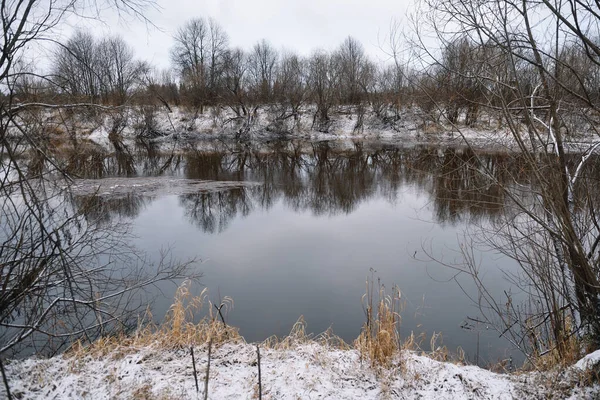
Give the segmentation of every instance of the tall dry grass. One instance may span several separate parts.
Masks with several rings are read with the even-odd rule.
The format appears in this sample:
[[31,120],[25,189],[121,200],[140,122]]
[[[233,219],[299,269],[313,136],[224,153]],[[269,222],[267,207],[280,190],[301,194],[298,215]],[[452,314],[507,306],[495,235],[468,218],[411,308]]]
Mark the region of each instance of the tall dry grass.
[[368,360],[373,367],[390,367],[393,357],[400,349],[400,337],[398,329],[401,321],[400,312],[401,305],[400,304],[401,293],[397,286],[393,286],[391,295],[386,294],[385,287],[378,279],[378,287],[375,289],[373,278],[366,280],[366,292],[362,298],[363,308],[365,312],[366,319],[359,336],[354,342],[355,348],[360,352],[361,360]]
[[261,343],[261,347],[276,350],[289,350],[301,345],[314,343],[319,344],[325,347],[346,350],[351,349],[351,346],[346,343],[343,339],[333,333],[331,327],[321,334],[315,335],[307,333],[307,324],[303,316],[301,316],[293,326],[289,334],[283,337],[272,336],[268,338]]
[[[75,356],[91,355],[100,357],[110,354],[117,356],[135,351],[140,348],[153,346],[166,349],[187,348],[212,342],[213,347],[228,342],[243,342],[243,338],[239,334],[238,329],[228,325],[221,319],[221,315],[227,315],[233,307],[233,300],[229,297],[225,297],[217,307],[209,300],[207,288],[203,290],[199,295],[195,296],[190,292],[191,282],[186,280],[177,290],[173,302],[168,311],[162,324],[158,325],[152,322],[152,316],[148,310],[139,320],[137,329],[132,333],[103,337],[86,346],[79,342],[74,343],[68,353]],[[201,318],[197,316],[203,310],[207,310]]]
[[[528,320],[527,326],[528,330],[527,339],[534,350],[528,359],[523,369],[526,370],[547,371],[559,367],[565,367],[573,364],[579,360],[583,355],[589,352],[584,350],[585,344],[582,338],[575,334],[565,335],[561,336],[560,343],[556,343],[555,337],[547,334],[545,338],[541,337],[539,330],[535,329]],[[572,318],[567,316],[564,321],[566,332],[574,332]]]
[[[198,296],[192,296],[190,289],[190,282],[186,280],[178,289],[175,295],[174,302],[169,309],[164,322],[153,335],[166,346],[170,345],[176,347],[204,344],[212,341],[213,345],[218,345],[228,341],[233,341],[241,340],[238,329],[227,325],[216,310],[226,315],[233,309],[234,303],[230,297],[225,297],[218,306],[209,300],[206,287]],[[197,314],[207,305],[207,314],[196,323],[194,320]]]
[[[225,324],[224,317],[233,309],[234,303],[230,297],[226,297],[217,305],[210,301],[207,288],[196,296],[191,293],[191,282],[186,281],[177,289],[173,302],[168,311],[162,324],[158,325],[152,322],[152,316],[148,310],[139,320],[137,329],[131,333],[100,338],[86,347],[78,342],[73,345],[68,353],[75,356],[89,355],[99,357],[109,355],[116,357],[137,351],[142,348],[153,347],[164,349],[174,349],[205,345],[211,342],[214,347],[228,342],[245,343],[237,328]],[[361,298],[366,319],[359,336],[353,343],[353,347],[359,351],[361,360],[368,361],[371,366],[379,369],[391,367],[394,357],[404,351],[418,351],[440,361],[449,361],[448,350],[441,343],[441,334],[434,333],[430,341],[431,351],[424,351],[421,346],[425,338],[424,334],[417,336],[411,333],[403,343],[400,339],[399,329],[401,321],[401,292],[397,286],[393,286],[391,294],[387,294],[385,286],[378,279],[376,286],[373,277],[366,280],[366,292]],[[316,343],[331,348],[347,350],[353,348],[329,329],[318,335],[307,334],[307,325],[302,315],[292,328],[289,334],[281,339],[273,335],[261,343],[260,347],[277,350],[289,350],[301,345]],[[458,361],[464,361],[464,354]]]

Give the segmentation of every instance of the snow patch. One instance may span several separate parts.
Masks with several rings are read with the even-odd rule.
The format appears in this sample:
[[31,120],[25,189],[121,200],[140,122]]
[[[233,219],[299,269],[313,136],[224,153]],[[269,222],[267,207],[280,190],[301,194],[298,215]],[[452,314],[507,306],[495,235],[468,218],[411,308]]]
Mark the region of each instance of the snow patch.
[[108,137],[109,134],[105,126],[101,126],[91,132],[91,133],[85,137],[92,142],[104,148],[111,148],[111,143]]
[[[396,357],[390,369],[376,371],[354,350],[340,350],[309,342],[284,350],[261,348],[261,369],[263,399],[325,398],[330,399],[375,399],[386,398],[457,399],[532,399],[552,395],[539,386],[525,391],[523,382],[535,381],[526,374],[518,375],[497,374],[474,366],[464,366],[438,361],[406,351]],[[118,349],[99,359],[88,356],[79,359],[60,356],[49,359],[30,359],[10,362],[6,367],[12,393],[16,398],[33,399],[60,398],[126,399],[155,396],[169,398],[202,398],[207,364],[207,346],[195,346],[195,352],[200,392],[196,392],[190,349],[169,350],[149,347],[125,351]],[[237,399],[256,398],[258,391],[258,370],[255,344],[226,344],[212,351],[208,391],[210,399]],[[599,395],[598,388],[586,388],[577,395]],[[597,360],[600,356],[597,352],[581,360]]]
[[591,353],[587,355],[580,360],[575,364],[575,368],[582,370],[586,370],[595,366],[599,363],[600,363],[600,350]]
[[241,181],[217,181],[164,177],[145,177],[90,179],[76,179],[70,187],[73,193],[77,195],[94,195],[107,196],[113,198],[121,197],[133,194],[139,196],[152,196],[160,194],[171,194],[178,195],[202,192],[215,192],[229,190],[237,188],[250,187],[261,185],[257,182]]

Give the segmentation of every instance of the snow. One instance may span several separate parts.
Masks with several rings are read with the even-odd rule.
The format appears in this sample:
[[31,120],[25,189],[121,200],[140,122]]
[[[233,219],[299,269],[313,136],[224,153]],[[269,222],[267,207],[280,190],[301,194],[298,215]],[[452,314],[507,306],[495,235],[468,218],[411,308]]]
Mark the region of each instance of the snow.
[[133,195],[141,196],[143,195],[174,194],[178,195],[202,192],[215,192],[237,188],[257,186],[260,183],[245,181],[217,181],[164,177],[161,176],[157,177],[133,177],[127,178],[115,177],[99,179],[75,179],[70,187],[73,193],[77,195],[89,195],[96,194],[103,197],[118,198]]
[[580,360],[575,364],[575,368],[577,368],[581,370],[585,370],[593,367],[597,365],[596,364],[600,363],[600,350],[591,353],[587,355]]
[[87,139],[99,145],[104,148],[110,148],[111,144],[108,137],[109,133],[104,126],[101,126],[91,132],[87,137]]
[[[537,373],[514,375],[498,374],[473,366],[463,366],[446,362],[440,362],[406,350],[394,359],[391,367],[383,369],[372,368],[367,361],[361,361],[358,351],[336,349],[314,342],[308,342],[285,349],[272,349],[261,347],[262,394],[264,399],[367,399],[392,398],[451,399],[531,399],[556,395],[537,383],[544,376]],[[10,362],[6,367],[12,393],[18,399],[68,399],[85,398],[96,399],[163,398],[203,398],[204,384],[207,361],[207,349],[205,345],[194,347],[200,392],[196,392],[190,349],[169,350],[151,346],[138,349],[115,349],[103,358],[58,356],[50,359],[30,359]],[[258,398],[258,369],[255,345],[229,343],[212,349],[212,353],[208,389],[209,399],[235,399]],[[571,398],[592,398],[600,393],[600,387],[573,390]],[[591,360],[598,360],[600,352],[584,357],[574,368],[582,368]],[[547,375],[546,380],[550,381],[554,375]]]
[[[248,118],[238,117],[230,107],[206,107],[202,114],[184,107],[142,106],[111,108],[105,107],[100,114],[88,115],[84,112],[77,113],[65,120],[55,108],[42,110],[46,122],[56,128],[51,135],[65,135],[69,132],[74,133],[78,140],[91,142],[109,151],[114,150],[108,133],[113,132],[113,139],[121,140],[127,145],[140,138],[150,139],[161,144],[208,140],[241,140],[266,141],[278,139],[302,139],[310,141],[361,140],[375,140],[380,142],[407,145],[431,144],[464,146],[467,140],[470,147],[500,150],[517,148],[515,141],[507,127],[500,127],[495,119],[483,114],[475,127],[456,126],[431,123],[418,108],[401,109],[398,114],[389,109],[378,116],[370,109],[365,110],[362,127],[357,129],[357,108],[353,106],[339,106],[331,108],[326,132],[320,131],[312,124],[317,106],[309,104],[300,109],[297,122],[292,117],[275,123],[280,110],[274,105],[261,105],[247,130],[244,126]],[[565,143],[565,150],[579,152],[587,150],[597,142],[597,135],[590,126],[582,126],[577,131],[577,137],[570,137]],[[14,126],[8,129],[10,136],[20,136],[21,132]]]
[[[300,398],[349,399],[410,398],[435,399],[533,399],[549,397],[570,398],[600,398],[600,386],[579,387],[582,375],[600,362],[600,351],[589,354],[570,368],[558,371],[511,374],[498,374],[476,367],[437,361],[407,350],[397,355],[390,368],[374,369],[354,350],[341,350],[314,343],[305,343],[286,349],[261,348],[262,387],[264,399],[295,399]],[[200,390],[197,394],[189,349],[173,350],[152,346],[136,349],[119,347],[103,358],[58,356],[48,359],[31,358],[7,363],[6,369],[13,397],[21,399],[120,399],[156,397],[161,398],[203,398],[204,383],[207,361],[207,349],[204,345],[195,347]],[[306,109],[293,132],[284,134],[269,132],[266,128],[271,117],[267,110],[262,110],[249,133],[250,139],[297,138],[313,140],[348,140],[338,145],[352,147],[352,140],[361,139],[395,142],[406,145],[424,143],[462,144],[466,138],[474,146],[511,148],[512,142],[510,133],[486,127],[425,133],[418,125],[418,116],[407,114],[393,126],[384,124],[371,115],[365,116],[365,127],[355,133],[356,116],[348,112],[332,113],[333,121],[327,133],[312,130],[312,113]],[[210,399],[258,398],[258,372],[255,345],[230,343],[213,349],[208,390]],[[209,110],[197,116],[176,107],[171,113],[158,107],[155,117],[155,128],[164,144],[181,139],[207,139],[234,138],[237,129],[236,124],[227,122],[233,115],[226,110]],[[126,183],[120,178],[97,180],[76,180],[74,187],[76,193],[86,194],[101,190],[102,194],[114,196],[161,190],[178,194],[201,190],[210,191],[253,183],[200,181],[160,177],[156,178],[129,178]],[[111,123],[108,117],[101,121],[77,121],[79,136],[107,149],[112,147],[109,137]],[[130,141],[139,133],[133,123],[122,130],[121,137]],[[139,118],[135,110],[130,110],[131,122]],[[7,396],[4,387],[0,384],[0,398]],[[563,391],[555,392],[556,385],[560,385]],[[584,147],[586,138],[581,138]]]
[[[423,127],[422,118],[418,110],[403,110],[398,120],[391,122],[385,122],[371,111],[366,112],[362,129],[356,129],[358,116],[352,106],[333,108],[330,113],[331,120],[326,133],[313,128],[315,106],[307,105],[300,113],[297,123],[291,118],[283,121],[280,132],[273,124],[277,114],[275,109],[270,106],[264,106],[258,109],[257,115],[247,133],[237,137],[246,119],[238,119],[233,111],[227,107],[207,107],[203,114],[187,110],[183,107],[172,107],[170,112],[164,107],[155,106],[123,108],[111,111],[107,110],[103,116],[91,117],[79,113],[66,121],[58,117],[56,109],[45,110],[46,119],[58,127],[57,131],[76,132],[78,139],[90,141],[108,150],[112,149],[109,133],[117,131],[117,136],[126,141],[141,137],[149,138],[163,142],[172,142],[180,140],[237,139],[270,140],[280,138],[293,138],[311,140],[367,139],[401,143],[433,143],[464,144],[463,138],[469,139],[473,144],[504,146],[511,143],[510,135],[484,122],[477,128],[463,128],[460,133],[450,127],[438,127],[429,130]],[[19,135],[18,130],[12,129],[12,135]],[[125,121],[125,125],[120,125],[120,121]]]

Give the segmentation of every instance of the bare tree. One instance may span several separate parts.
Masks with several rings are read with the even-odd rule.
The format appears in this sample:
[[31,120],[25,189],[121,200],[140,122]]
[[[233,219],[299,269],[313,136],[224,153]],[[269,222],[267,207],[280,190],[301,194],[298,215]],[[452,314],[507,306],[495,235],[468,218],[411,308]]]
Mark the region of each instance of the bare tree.
[[[394,122],[400,119],[400,112],[404,105],[403,103],[407,101],[405,75],[402,69],[398,69],[395,65],[390,65],[386,67],[379,69],[376,79],[378,96],[373,100],[380,102],[379,106],[373,105],[374,110],[378,116],[382,117],[385,121]],[[389,116],[387,110],[389,109],[390,111]]]
[[[144,77],[145,86],[150,98],[154,97],[155,98],[171,112],[170,104],[176,105],[180,105],[179,91],[175,79],[173,78],[171,70],[167,69],[158,71],[152,68]],[[148,98],[142,99],[146,104],[149,102]]]
[[[64,105],[22,102],[15,96],[17,84],[25,76],[33,73],[16,68],[28,46],[34,49],[39,42],[54,41],[54,30],[66,16],[73,13],[90,17],[95,16],[92,11],[100,8],[98,4],[73,0],[43,3],[33,0],[0,4],[0,11],[3,16],[0,62],[0,83],[4,91],[0,99],[0,155],[3,161],[0,166],[0,207],[3,217],[0,227],[0,356],[16,350],[26,341],[34,341],[42,337],[62,342],[80,338],[91,340],[112,327],[123,327],[127,325],[126,307],[138,291],[161,280],[182,278],[190,272],[188,263],[178,263],[168,258],[154,268],[136,267],[121,269],[113,262],[124,254],[119,251],[127,248],[125,238],[117,226],[100,226],[72,203],[73,179],[52,152],[48,139],[46,119],[34,117],[39,110],[76,109],[87,107],[106,108],[89,103],[98,101],[100,74],[92,68],[96,63],[93,36],[78,32],[66,46],[76,55],[60,67],[72,72],[74,79],[65,86],[74,94],[81,95],[85,105],[71,103]],[[147,2],[120,0],[110,4],[122,12],[128,12],[143,18],[142,11]],[[46,81],[53,81],[52,76],[37,74]],[[76,64],[84,61],[85,67]]]
[[379,88],[385,98],[385,102],[389,107],[393,113],[390,117],[387,113],[383,116],[386,122],[397,122],[400,118],[400,112],[403,107],[409,106],[414,99],[409,98],[410,92],[409,66],[407,43],[400,21],[396,20],[392,20],[389,27],[388,34],[384,41],[380,46],[383,52],[388,58],[388,65],[383,67],[379,72]]
[[[583,1],[491,2],[427,0],[417,29],[422,38],[426,37],[423,29],[434,28],[442,53],[429,52],[425,55],[436,65],[463,79],[475,81],[489,101],[489,112],[498,112],[506,123],[506,128],[532,172],[531,184],[523,190],[500,185],[514,204],[495,233],[503,239],[494,241],[495,246],[518,261],[536,306],[528,309],[504,308],[481,285],[480,300],[483,305],[500,317],[499,330],[504,333],[520,328],[517,344],[523,347],[528,338],[546,338],[535,342],[528,354],[542,354],[555,350],[561,358],[567,355],[569,339],[575,334],[587,337],[594,348],[600,344],[600,227],[597,216],[597,203],[588,189],[595,184],[590,173],[594,153],[600,146],[600,139],[596,130],[600,107],[595,87],[588,85],[588,66],[600,66],[600,48],[597,41],[600,21],[595,3]],[[445,63],[443,54],[455,51],[457,44],[459,48],[477,49],[476,55],[467,57],[476,68],[463,69],[460,65]],[[483,162],[479,166],[492,182],[498,184]],[[577,137],[582,135],[587,138],[584,145]],[[477,269],[473,267],[470,271],[477,278]],[[451,124],[455,118],[446,118]]]
[[246,106],[247,88],[247,55],[240,49],[232,49],[225,55],[224,76],[224,83],[227,93],[228,104],[237,115],[245,114],[249,113]]
[[313,119],[313,127],[321,131],[327,132],[330,125],[330,119],[329,112],[334,104],[336,92],[335,91],[338,81],[338,71],[335,67],[335,63],[331,56],[323,51],[318,51],[313,54],[308,61],[309,65],[308,79],[311,96],[316,105],[316,110]]
[[348,37],[344,41],[334,56],[336,59],[336,64],[339,69],[339,81],[340,85],[339,90],[340,102],[347,104],[358,104],[363,100],[364,94],[364,85],[366,62],[366,56],[362,44],[352,37]]
[[101,81],[98,69],[100,62],[100,55],[97,49],[97,44],[95,39],[92,34],[81,31],[77,31],[63,46],[60,46],[55,58],[55,69],[56,81],[61,88],[71,96],[92,103],[100,102]]
[[250,76],[252,79],[252,88],[261,103],[268,103],[271,99],[276,74],[276,70],[278,59],[278,52],[264,39],[255,44],[249,56],[248,63]]
[[196,108],[202,113],[206,105],[216,103],[220,94],[221,83],[229,41],[227,34],[215,19],[194,18],[190,20],[178,29],[174,37],[175,42],[171,50],[171,59],[181,80],[183,94],[191,105]]
[[209,28],[204,19],[197,18],[189,21],[178,29],[174,37],[175,44],[171,50],[171,58],[174,65],[180,76],[185,95],[189,97],[190,103],[202,113],[207,99],[207,84],[206,69],[209,58]]
[[149,66],[145,63],[134,59],[134,53],[132,48],[120,37],[112,37],[101,40],[97,45],[98,59],[98,73],[100,77],[102,97],[105,104],[112,104],[120,105],[125,104],[132,94],[132,90],[142,83],[142,78],[149,70]]
[[210,100],[215,103],[221,95],[222,80],[225,64],[225,59],[227,54],[229,39],[227,34],[218,22],[210,17],[209,22],[209,56],[210,60],[209,65],[209,80],[208,84]]
[[240,49],[232,49],[225,56],[224,72],[225,100],[229,108],[235,113],[235,117],[227,121],[235,123],[238,127],[236,136],[239,137],[247,134],[253,125],[260,105],[260,100],[256,92],[252,90],[252,79],[249,75],[249,56]]
[[451,123],[456,124],[462,114],[465,114],[465,124],[470,127],[477,121],[480,107],[485,100],[481,82],[477,77],[481,76],[483,67],[481,61],[485,59],[485,47],[477,46],[464,37],[460,37],[444,46],[442,57],[436,77],[438,82],[438,101],[445,104],[445,116]]
[[94,103],[114,104],[119,105],[125,104],[131,95],[134,88],[141,83],[141,77],[145,75],[149,68],[145,63],[135,60],[132,48],[120,37],[109,37],[98,41],[91,34],[78,31],[64,44],[60,44],[59,48],[54,57],[55,64],[54,71],[54,82],[69,96],[76,99],[82,99]]
[[297,55],[292,53],[283,53],[281,59],[277,72],[274,87],[274,100],[277,102],[275,122],[277,131],[289,131],[289,129],[284,129],[282,126],[286,120],[293,117],[294,126],[298,126],[300,119],[300,109],[306,100],[307,90],[307,81],[306,62]]

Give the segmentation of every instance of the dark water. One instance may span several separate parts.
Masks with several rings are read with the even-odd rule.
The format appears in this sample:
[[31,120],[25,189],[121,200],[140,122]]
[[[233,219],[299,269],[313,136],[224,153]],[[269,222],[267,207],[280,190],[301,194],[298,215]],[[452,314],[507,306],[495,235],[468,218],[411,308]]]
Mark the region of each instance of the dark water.
[[[388,287],[399,286],[403,305],[401,335],[426,333],[422,348],[430,351],[429,339],[434,332],[442,332],[443,342],[452,353],[460,346],[472,361],[478,353],[480,365],[518,355],[492,328],[470,321],[471,330],[464,327],[468,317],[479,317],[478,307],[465,295],[477,296],[470,278],[434,261],[432,257],[447,263],[461,263],[459,244],[488,226],[502,213],[507,202],[502,191],[481,176],[470,151],[455,148],[394,146],[370,143],[300,142],[280,142],[251,145],[212,144],[179,148],[171,152],[147,147],[107,156],[83,154],[84,160],[72,161],[87,178],[162,176],[180,179],[258,183],[254,185],[229,185],[208,190],[172,189],[132,190],[95,198],[103,218],[132,221],[136,246],[156,259],[161,248],[169,247],[178,258],[199,257],[204,261],[196,267],[204,273],[202,283],[208,287],[213,302],[227,295],[235,300],[234,307],[227,316],[228,323],[238,327],[247,341],[260,341],[272,335],[286,335],[301,315],[306,320],[308,331],[318,334],[330,328],[347,342],[357,338],[365,318],[361,302],[368,276]],[[504,278],[504,272],[517,271],[514,262],[496,253],[477,249],[473,252],[491,292],[500,296],[510,289],[517,300],[521,294]],[[517,159],[506,154],[479,152],[482,157],[499,180],[526,181],[526,173],[519,168]],[[174,286],[164,286],[156,295],[153,314],[159,321],[171,303]],[[127,178],[122,179],[122,185],[128,186]],[[80,195],[88,201],[92,195]]]

